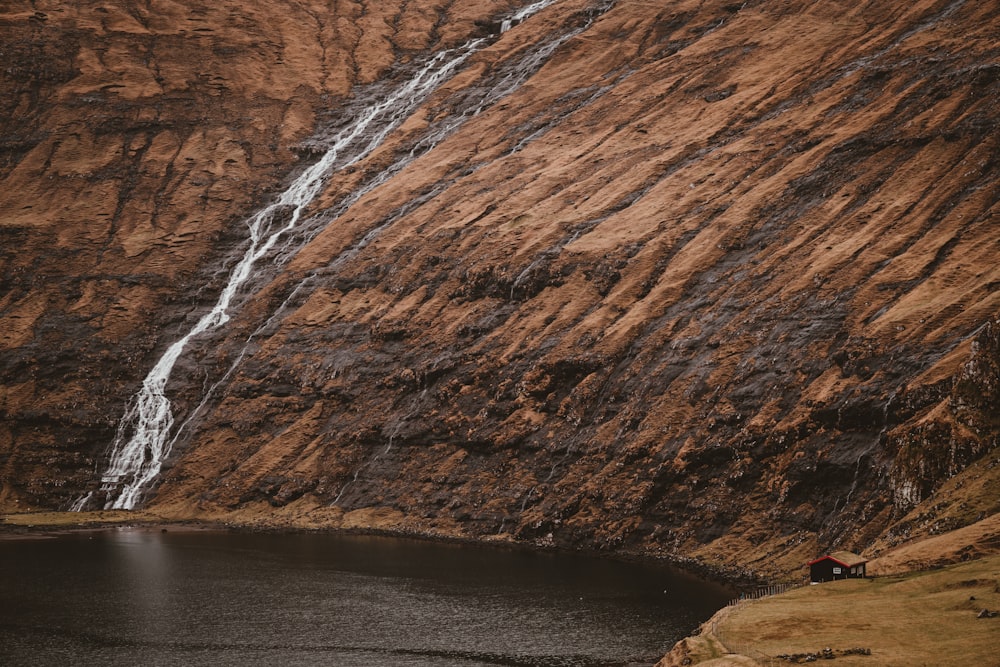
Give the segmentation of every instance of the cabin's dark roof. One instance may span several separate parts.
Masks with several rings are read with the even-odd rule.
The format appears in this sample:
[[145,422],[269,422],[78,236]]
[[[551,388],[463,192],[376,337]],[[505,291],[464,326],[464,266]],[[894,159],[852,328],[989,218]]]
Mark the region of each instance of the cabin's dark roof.
[[837,551],[821,557],[809,562],[809,567],[826,559],[832,560],[845,567],[854,567],[868,562],[867,559],[848,551]]

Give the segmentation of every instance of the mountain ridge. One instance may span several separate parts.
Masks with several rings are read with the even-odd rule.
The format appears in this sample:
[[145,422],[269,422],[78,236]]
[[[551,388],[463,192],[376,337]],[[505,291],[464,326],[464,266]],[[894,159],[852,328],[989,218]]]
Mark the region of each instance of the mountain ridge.
[[[546,39],[583,25],[510,95],[466,118],[457,129],[355,202],[245,296],[227,331],[193,343],[168,389],[182,422],[220,382],[179,442],[146,506],[180,516],[343,523],[344,517],[418,532],[686,556],[785,572],[828,545],[867,549],[996,514],[996,500],[939,494],[950,479],[993,476],[1000,355],[996,139],[997,47],[989,38],[990,8],[963,2],[811,6],[762,2],[653,4],[618,0],[600,14],[587,2],[557,2],[478,53],[370,156],[332,177],[312,210],[317,221],[436,126],[469,111],[478,91],[494,87]],[[281,11],[262,5],[156,4],[156,13],[131,2],[98,24],[43,8],[3,14],[6,34],[29,23],[31,39],[11,38],[31,74],[6,73],[5,145],[3,218],[4,274],[0,450],[0,503],[60,508],[96,486],[127,397],[182,325],[206,307],[241,241],[241,223],[370,93],[374,100],[422,52],[484,34],[513,4],[409,3],[360,14],[353,3],[296,7],[302,20],[265,21]],[[80,40],[76,55],[60,52],[46,32],[59,29]],[[152,69],[130,48],[171,44]]]

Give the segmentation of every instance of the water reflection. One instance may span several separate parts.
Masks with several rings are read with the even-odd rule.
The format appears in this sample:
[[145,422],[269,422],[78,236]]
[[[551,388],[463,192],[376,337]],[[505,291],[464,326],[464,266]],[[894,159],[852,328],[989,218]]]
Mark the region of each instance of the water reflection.
[[728,599],[728,590],[657,566],[611,562],[582,556],[481,548],[385,538],[297,534],[279,535],[123,530],[34,541],[0,543],[0,577],[4,602],[0,611],[0,664],[200,664],[401,665],[450,667],[649,664]]

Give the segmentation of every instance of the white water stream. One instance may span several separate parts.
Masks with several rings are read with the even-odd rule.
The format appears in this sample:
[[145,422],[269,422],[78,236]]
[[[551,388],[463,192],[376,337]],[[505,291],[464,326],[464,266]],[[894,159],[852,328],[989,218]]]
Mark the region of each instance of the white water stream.
[[[157,476],[179,434],[173,433],[174,417],[165,391],[175,365],[192,338],[226,324],[233,301],[264,259],[275,265],[284,262],[320,230],[300,230],[305,210],[320,192],[331,174],[357,163],[373,151],[476,52],[491,42],[489,38],[478,38],[436,55],[407,81],[367,109],[328,142],[329,146],[319,161],[305,170],[278,198],[247,220],[250,245],[233,269],[215,305],[187,333],[171,345],[149,373],[120,420],[107,467],[101,478],[101,490],[106,498],[105,509],[134,509]],[[435,129],[403,159],[395,163],[340,205],[340,212],[386,180],[419,155],[424,154],[467,119],[515,90],[565,41],[581,31],[582,27],[540,45],[519,64],[519,69],[493,84],[478,103]],[[502,23],[501,32],[506,31],[557,1],[541,0],[523,8]],[[89,507],[95,492],[90,492],[73,503],[71,511],[80,511]],[[336,214],[325,221],[325,226],[337,218]],[[300,237],[293,244],[290,238],[298,233]],[[294,247],[277,247],[279,241]]]

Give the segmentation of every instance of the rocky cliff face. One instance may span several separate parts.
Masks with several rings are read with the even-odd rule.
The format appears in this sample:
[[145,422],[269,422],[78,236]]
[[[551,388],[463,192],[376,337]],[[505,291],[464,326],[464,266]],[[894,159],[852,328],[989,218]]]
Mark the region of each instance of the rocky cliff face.
[[[500,36],[498,22],[519,7],[517,2],[137,3],[21,4],[0,13],[0,152],[0,411],[0,500],[4,507],[65,507],[88,491],[100,506],[99,476],[127,402],[156,360],[213,302],[245,244],[245,220],[317,157],[337,130],[387,95],[432,55],[477,36],[491,40],[369,156],[332,176],[310,210],[309,232],[243,289],[228,325],[192,341],[167,387],[181,431],[146,505],[173,514],[317,525],[350,525],[700,557],[718,563],[789,568],[828,544],[857,549],[934,528],[937,490],[970,467],[991,478],[1000,424],[999,49],[991,3],[616,2],[560,0]],[[952,527],[998,511],[990,499],[949,515]],[[506,95],[482,105],[484,95],[516,81]],[[454,129],[431,144],[423,139],[446,125]]]

